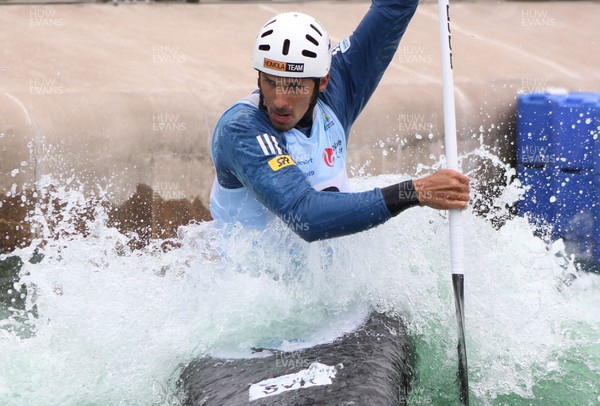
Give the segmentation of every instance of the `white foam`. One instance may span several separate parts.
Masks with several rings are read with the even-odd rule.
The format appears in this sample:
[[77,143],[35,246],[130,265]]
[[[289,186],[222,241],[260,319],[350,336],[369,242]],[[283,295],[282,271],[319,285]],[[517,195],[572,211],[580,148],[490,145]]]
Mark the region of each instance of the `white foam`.
[[[180,247],[164,252],[159,240],[142,250],[132,251],[127,246],[128,238],[108,226],[100,210],[88,236],[78,235],[72,224],[45,223],[41,211],[33,216],[40,222],[39,233],[51,236],[39,250],[45,257],[40,263],[28,263],[39,242],[14,252],[25,260],[20,281],[28,286],[27,307],[31,312],[16,311],[8,324],[23,328],[23,317],[35,332],[29,339],[4,331],[0,336],[0,404],[7,405],[148,404],[152,396],[178,404],[176,382],[184,365],[195,357],[220,354],[247,354],[252,347],[288,349],[329,338],[348,330],[363,320],[365,307],[402,314],[420,352],[418,391],[426,398],[431,388],[443,388],[434,393],[449,393],[440,403],[451,402],[456,368],[456,326],[449,265],[447,219],[444,213],[424,208],[411,208],[381,227],[357,235],[309,244],[282,229],[278,240],[258,234],[235,235],[227,241],[207,223],[189,227],[188,232],[181,232]],[[528,223],[522,218],[509,219],[498,231],[487,218],[465,213],[465,304],[467,348],[472,395],[484,405],[503,395],[517,395],[527,399],[534,398],[537,381],[570,373],[559,360],[576,354],[580,363],[598,373],[596,358],[584,352],[600,338],[600,313],[596,302],[600,291],[600,277],[571,270],[577,277],[568,288],[559,283],[564,271],[556,256],[561,247],[550,247],[533,235]],[[75,213],[85,204],[97,202],[55,180],[44,179],[37,192],[65,200],[64,209]],[[386,185],[406,177],[388,175],[351,180],[356,190]],[[502,215],[519,194],[514,184],[494,200],[492,214]]]

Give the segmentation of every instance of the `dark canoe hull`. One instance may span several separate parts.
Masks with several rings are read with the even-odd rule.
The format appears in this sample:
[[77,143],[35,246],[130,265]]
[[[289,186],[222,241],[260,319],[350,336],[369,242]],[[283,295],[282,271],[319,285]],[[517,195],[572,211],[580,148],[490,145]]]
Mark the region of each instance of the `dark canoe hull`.
[[[412,376],[413,356],[414,352],[404,325],[401,320],[374,312],[359,329],[343,336],[333,342],[290,353],[272,352],[265,350],[270,355],[264,358],[238,359],[232,360],[205,358],[195,360],[186,367],[181,375],[180,384],[186,396],[185,405],[219,406],[252,404],[257,406],[274,405],[280,406],[321,405],[405,405]],[[267,379],[295,373],[306,368],[315,361],[329,366],[336,366],[336,376],[329,385],[315,386],[288,391],[271,396],[249,401],[249,386]]]

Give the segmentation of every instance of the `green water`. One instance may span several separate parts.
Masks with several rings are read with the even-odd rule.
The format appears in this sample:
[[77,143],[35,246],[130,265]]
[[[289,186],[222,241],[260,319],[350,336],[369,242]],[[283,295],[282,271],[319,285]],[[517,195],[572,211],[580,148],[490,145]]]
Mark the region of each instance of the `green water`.
[[[498,395],[495,399],[483,401],[471,392],[470,399],[470,405],[525,406],[536,405],[559,406],[573,406],[596,405],[600,404],[599,371],[590,369],[589,365],[600,366],[600,343],[585,345],[570,351],[556,359],[556,367],[561,372],[550,372],[541,369],[535,372],[541,376],[532,387],[533,397],[523,397],[516,394]],[[439,363],[447,358],[446,353],[452,343],[433,342],[416,337],[418,359],[415,366],[416,376],[413,392],[408,399],[407,405],[454,405],[458,396],[456,377],[455,373],[456,367],[452,362]],[[591,338],[595,336],[589,331],[584,331],[583,334],[589,333]]]

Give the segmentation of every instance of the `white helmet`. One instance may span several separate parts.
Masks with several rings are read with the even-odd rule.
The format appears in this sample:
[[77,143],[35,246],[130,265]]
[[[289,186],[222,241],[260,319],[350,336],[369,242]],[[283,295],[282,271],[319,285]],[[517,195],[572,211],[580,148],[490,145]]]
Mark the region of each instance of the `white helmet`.
[[257,36],[253,52],[253,67],[262,72],[276,76],[302,78],[320,78],[326,76],[329,72],[331,61],[331,44],[328,34],[319,22],[311,16],[296,12],[279,14],[264,25]]

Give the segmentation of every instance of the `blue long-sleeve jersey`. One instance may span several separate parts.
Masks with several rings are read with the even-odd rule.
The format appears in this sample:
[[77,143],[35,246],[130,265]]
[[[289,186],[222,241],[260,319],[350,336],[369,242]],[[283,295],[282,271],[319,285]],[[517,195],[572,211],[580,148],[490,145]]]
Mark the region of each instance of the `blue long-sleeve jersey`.
[[[380,189],[350,194],[345,166],[346,148],[351,126],[368,101],[393,57],[402,36],[417,7],[418,0],[374,0],[371,7],[353,34],[334,48],[330,72],[331,76],[327,89],[319,96],[309,137],[297,129],[281,132],[272,127],[266,112],[258,108],[258,95],[254,95],[238,102],[225,112],[216,125],[212,138],[211,153],[216,172],[216,176],[211,195],[211,213],[215,221],[222,223],[239,223],[252,228],[265,228],[275,215],[282,220],[303,239],[311,241],[350,234],[368,229],[387,221],[391,216]],[[333,188],[341,193],[324,192]]]

